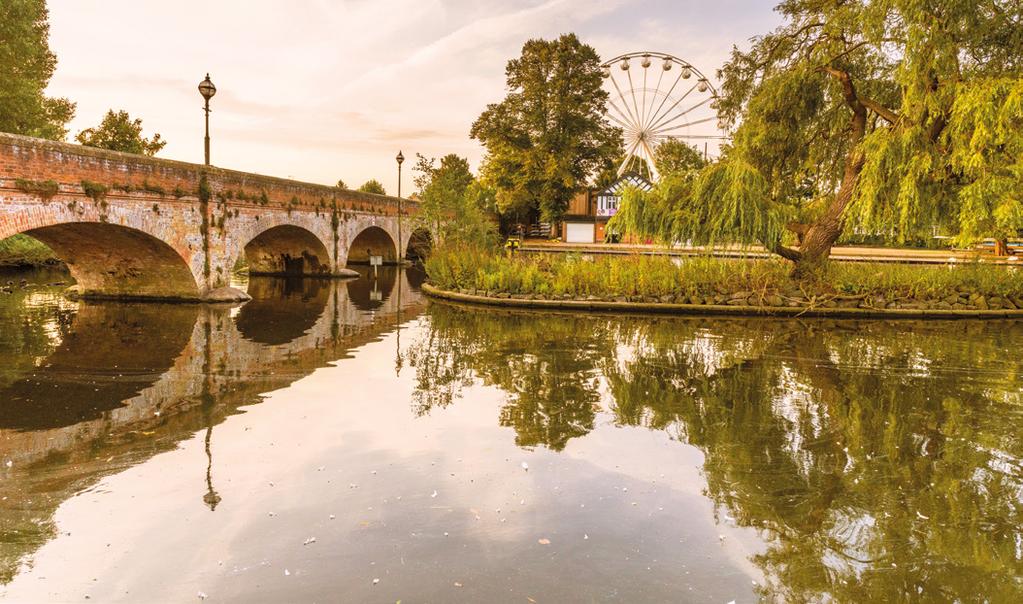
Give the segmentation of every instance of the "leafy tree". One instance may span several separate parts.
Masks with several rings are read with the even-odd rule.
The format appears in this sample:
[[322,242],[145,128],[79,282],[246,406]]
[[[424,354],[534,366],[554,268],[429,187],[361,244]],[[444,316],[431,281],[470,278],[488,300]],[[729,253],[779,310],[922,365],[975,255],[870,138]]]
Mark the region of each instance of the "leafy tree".
[[1023,228],[1023,114],[1023,79],[1002,77],[986,80],[963,86],[952,107],[947,139],[951,152],[951,167],[968,182],[958,192],[957,199],[959,204],[958,221],[961,242],[965,243],[989,236],[997,238],[999,255],[1007,255],[1007,239],[1018,235]]
[[698,171],[706,166],[707,162],[702,153],[689,144],[677,139],[667,139],[657,145],[654,151],[654,161],[658,172],[662,175],[685,173]]
[[148,139],[142,136],[142,120],[138,118],[132,119],[126,111],[117,111],[109,110],[98,127],[85,129],[76,136],[76,140],[83,145],[121,152],[152,156],[162,150],[167,143],[158,133]]
[[493,223],[487,214],[486,207],[492,204],[488,189],[476,181],[469,168],[468,161],[454,154],[450,154],[440,159],[439,166],[434,167],[435,161],[417,154],[414,182],[419,190],[420,202],[418,217],[440,242],[467,242],[484,243],[491,239],[493,231]]
[[381,195],[386,195],[386,191],[383,185],[378,181],[373,178],[362,185],[357,191]]
[[551,41],[535,39],[524,44],[520,58],[509,61],[506,68],[508,95],[501,103],[489,105],[472,126],[471,136],[486,145],[487,153],[482,171],[483,180],[496,190],[497,205],[503,215],[534,216],[553,223],[563,214],[575,192],[612,160],[622,147],[621,131],[610,125],[604,114],[608,95],[603,89],[599,56],[593,48],[584,44],[572,33]]
[[[720,73],[724,83],[717,107],[721,118],[736,132],[722,159],[704,169],[685,197],[670,205],[670,215],[636,211],[631,214],[656,217],[646,228],[671,241],[759,243],[795,263],[795,275],[811,275],[825,261],[850,220],[861,227],[906,239],[951,215],[990,229],[991,221],[974,219],[994,207],[978,209],[959,196],[961,186],[989,172],[1000,153],[972,151],[973,161],[984,158],[973,176],[953,164],[956,148],[969,147],[965,126],[958,141],[950,127],[956,100],[992,76],[1019,79],[1022,9],[1018,3],[996,0],[979,4],[965,0],[925,3],[908,0],[833,2],[786,0],[778,6],[786,23],[771,34],[755,39],[749,51],[735,51]],[[1011,97],[1003,95],[1003,125],[1012,121]],[[984,148],[994,152],[998,143],[988,138]],[[646,196],[635,195],[633,202],[643,204]],[[1003,161],[1003,174],[1009,173],[1009,162]],[[668,195],[663,189],[650,197]]]
[[348,187],[344,180],[340,179],[337,182],[336,187],[342,189],[348,189]]
[[65,98],[52,98],[45,96],[44,92],[55,70],[57,57],[48,48],[49,24],[45,0],[4,0],[0,5],[0,94],[0,131],[63,141],[67,134],[67,124],[74,115],[75,104]]

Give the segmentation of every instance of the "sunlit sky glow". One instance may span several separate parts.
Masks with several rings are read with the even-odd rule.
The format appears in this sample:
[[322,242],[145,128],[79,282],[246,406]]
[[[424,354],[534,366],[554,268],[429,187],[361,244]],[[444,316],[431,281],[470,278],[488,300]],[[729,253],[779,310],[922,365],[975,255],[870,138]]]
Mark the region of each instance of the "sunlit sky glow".
[[[60,61],[48,92],[75,100],[79,107],[69,136],[98,123],[108,108],[123,109],[144,120],[146,133],[160,132],[169,142],[159,157],[195,162],[202,162],[202,101],[195,87],[208,70],[218,89],[212,113],[213,163],[222,167],[330,184],[342,177],[352,188],[373,177],[395,192],[394,156],[400,148],[411,159],[417,151],[431,157],[456,152],[477,165],[484,150],[467,135],[471,124],[488,103],[499,101],[505,93],[504,67],[527,39],[575,32],[607,59],[626,52],[646,50],[676,54],[712,76],[733,47],[777,25],[773,0],[275,0],[50,0],[51,47]],[[410,178],[404,178],[404,193],[411,188]]]

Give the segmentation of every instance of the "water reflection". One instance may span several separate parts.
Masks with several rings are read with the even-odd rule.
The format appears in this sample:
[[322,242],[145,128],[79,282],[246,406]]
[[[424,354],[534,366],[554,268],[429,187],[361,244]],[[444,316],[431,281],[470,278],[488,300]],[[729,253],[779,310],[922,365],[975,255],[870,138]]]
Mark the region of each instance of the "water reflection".
[[706,492],[729,522],[758,530],[767,547],[753,558],[768,580],[759,595],[783,601],[885,601],[896,598],[970,602],[983,593],[989,601],[1019,601],[1023,596],[1023,418],[1019,356],[1006,354],[1023,335],[1020,323],[850,322],[621,318],[478,311],[437,304],[431,307],[430,333],[412,346],[408,358],[417,371],[416,414],[428,414],[459,399],[461,390],[479,379],[507,393],[498,421],[514,430],[517,444],[562,450],[570,440],[585,437],[604,417],[613,424],[667,431],[674,438],[703,451]]
[[[213,511],[222,499],[214,485],[213,427],[244,406],[259,402],[263,393],[283,388],[394,328],[399,299],[386,296],[371,304],[350,299],[349,286],[360,292],[381,286],[353,281],[253,279],[248,285],[253,301],[238,309],[213,306],[66,302],[59,287],[47,287],[48,277],[37,275],[36,282],[0,302],[0,413],[0,461],[7,465],[0,514],[0,585],[11,581],[29,555],[56,534],[52,514],[59,504],[102,477],[139,463],[204,429],[206,454],[204,504]],[[388,290],[401,278],[404,295],[399,303],[414,314],[423,302],[417,291],[410,291],[406,276],[391,272]]]

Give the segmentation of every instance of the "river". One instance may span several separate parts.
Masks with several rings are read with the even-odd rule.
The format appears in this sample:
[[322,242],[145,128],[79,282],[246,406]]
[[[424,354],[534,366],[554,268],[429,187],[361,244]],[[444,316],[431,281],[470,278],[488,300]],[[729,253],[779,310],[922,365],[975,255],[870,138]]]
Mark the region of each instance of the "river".
[[64,298],[60,272],[0,277],[15,290],[0,300],[0,602],[742,602],[1023,601],[1023,324],[1016,322],[847,321],[593,316],[492,310],[427,302],[419,292],[420,272],[389,269],[348,282],[256,279],[244,284],[255,299],[239,307],[74,302]]

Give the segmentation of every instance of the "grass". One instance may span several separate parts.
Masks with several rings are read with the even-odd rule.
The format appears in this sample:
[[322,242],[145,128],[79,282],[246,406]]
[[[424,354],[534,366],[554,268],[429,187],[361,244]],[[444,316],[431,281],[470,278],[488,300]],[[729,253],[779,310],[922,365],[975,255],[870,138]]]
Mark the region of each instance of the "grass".
[[6,239],[0,240],[0,266],[12,266],[25,267],[40,266],[55,263],[57,259],[51,249],[37,240],[25,235],[15,235]]
[[683,260],[643,255],[587,258],[578,255],[564,254],[508,256],[502,252],[471,246],[438,248],[425,264],[432,285],[449,290],[472,290],[543,297],[604,298],[622,297],[711,296],[747,292],[751,295],[786,294],[804,297],[862,297],[879,295],[889,299],[942,299],[958,292],[968,292],[988,296],[1023,297],[1023,280],[1015,268],[969,263],[947,266],[858,263],[832,263],[818,279],[811,283],[793,281],[790,277],[791,264],[782,260],[740,260],[699,257]]

